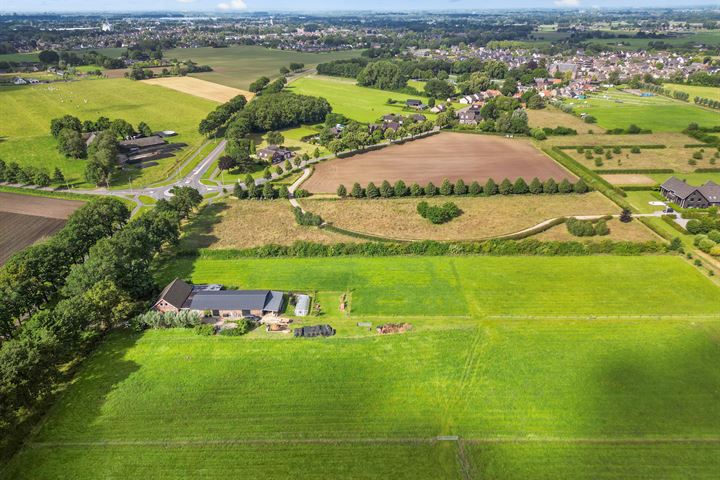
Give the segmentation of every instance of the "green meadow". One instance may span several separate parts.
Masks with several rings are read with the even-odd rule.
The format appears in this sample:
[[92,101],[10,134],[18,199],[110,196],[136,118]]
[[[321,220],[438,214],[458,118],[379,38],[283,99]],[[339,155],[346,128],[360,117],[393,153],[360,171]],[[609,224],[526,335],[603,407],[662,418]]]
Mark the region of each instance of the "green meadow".
[[197,78],[237,88],[246,90],[253,81],[262,76],[274,77],[279,76],[279,68],[286,67],[292,62],[304,63],[307,68],[312,68],[318,64],[334,60],[354,58],[361,55],[361,50],[315,53],[310,53],[271,49],[257,46],[231,46],[227,48],[217,48],[207,47],[183,49],[172,49],[163,52],[165,58],[184,60],[190,59],[198,64],[209,65],[213,68],[212,72],[193,74]]
[[[475,319],[464,323],[382,337],[357,327],[354,334],[324,339],[203,337],[186,330],[149,331],[141,334],[119,332],[110,336],[84,364],[72,384],[55,403],[36,433],[0,473],[0,479],[107,478],[213,478],[222,477],[286,479],[336,478],[461,479],[474,478],[511,479],[714,478],[720,465],[720,405],[717,401],[720,324],[717,320],[521,320],[499,321]],[[438,435],[458,435],[460,441],[439,441]]]
[[704,126],[712,126],[720,124],[720,115],[716,112],[696,106],[691,103],[676,100],[661,96],[641,97],[613,89],[595,94],[584,100],[571,100],[566,103],[573,106],[575,113],[586,113],[597,118],[598,125],[606,129],[621,128],[626,128],[631,124],[635,124],[645,129],[649,129],[655,132],[679,132],[685,129],[690,123],[695,122]]
[[[382,257],[378,258],[348,257],[296,259],[245,259],[179,258],[167,263],[158,273],[160,283],[164,285],[176,277],[189,279],[196,283],[218,283],[246,288],[348,292],[352,295],[352,316],[539,316],[576,316],[581,317],[609,315],[689,315],[720,314],[720,291],[698,271],[679,257],[667,256],[630,257],[596,256],[592,257]],[[663,287],[684,284],[684,289]]]
[[667,83],[662,86],[673,90],[685,92],[690,95],[690,101],[693,102],[695,97],[706,98],[716,100],[720,100],[720,87],[700,86]]
[[[337,77],[317,76],[307,76],[299,79],[289,84],[287,90],[295,93],[326,98],[331,105],[335,113],[340,113],[356,121],[368,123],[377,121],[382,115],[394,113],[407,115],[412,112],[404,111],[406,99],[422,99],[425,103],[428,98],[357,86],[355,80]],[[388,99],[395,99],[398,103],[391,105],[387,104]],[[432,118],[433,114],[423,113]]]
[[49,133],[50,119],[67,114],[75,115],[82,120],[95,120],[102,115],[111,119],[122,118],[136,125],[143,120],[156,130],[174,130],[179,134],[170,140],[189,145],[174,157],[157,161],[160,165],[140,170],[133,170],[132,175],[137,183],[149,183],[163,179],[183,157],[200,146],[205,139],[196,131],[199,121],[217,105],[213,102],[161,87],[123,79],[99,79],[18,87],[4,87],[0,93],[0,116],[11,121],[4,121],[0,126],[0,158],[21,164],[44,168],[52,171],[57,165],[71,183],[82,184],[85,161],[65,157],[56,150],[56,142]]

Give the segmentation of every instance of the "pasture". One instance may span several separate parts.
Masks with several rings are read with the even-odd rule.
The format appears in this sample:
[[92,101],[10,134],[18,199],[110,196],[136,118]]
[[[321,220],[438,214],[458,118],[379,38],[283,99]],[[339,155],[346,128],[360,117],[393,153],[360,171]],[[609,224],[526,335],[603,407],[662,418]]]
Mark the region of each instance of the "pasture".
[[[550,219],[563,216],[618,214],[620,208],[597,191],[581,195],[545,195],[541,196],[525,195],[497,195],[489,197],[452,197],[404,198],[384,200],[349,199],[339,200],[317,199],[305,199],[301,201],[303,208],[319,215],[327,222],[343,229],[404,240],[436,240],[441,241],[464,240],[475,240],[515,233]],[[463,213],[455,219],[442,225],[434,225],[417,213],[417,204],[423,200],[432,205],[439,205],[452,200]]]
[[693,122],[706,126],[714,126],[720,122],[718,113],[697,106],[693,104],[661,96],[641,97],[613,89],[605,92],[596,93],[585,100],[567,100],[567,104],[572,105],[576,113],[586,113],[597,118],[597,124],[605,129],[620,128],[626,128],[634,123],[644,129],[649,129],[655,132],[680,132]]
[[[290,83],[286,90],[295,93],[325,98],[333,108],[333,112],[342,114],[349,118],[360,122],[369,123],[375,122],[385,114],[396,114],[407,115],[416,111],[405,111],[405,100],[410,99],[420,99],[424,102],[428,101],[427,97],[409,95],[365,87],[357,86],[354,79],[313,75],[300,78]],[[432,113],[422,112],[429,118],[434,117]],[[393,104],[387,104],[389,98],[398,102]]]
[[[441,479],[602,478],[714,478],[720,465],[720,410],[715,393],[720,387],[718,338],[720,326],[717,320],[519,320],[505,321],[470,319],[454,325],[439,319],[430,329],[417,328],[404,335],[378,336],[353,326],[353,334],[322,340],[203,337],[184,330],[148,331],[142,334],[119,332],[110,336],[80,369],[76,379],[50,410],[38,431],[0,473],[6,479],[109,478],[149,477],[162,479],[234,477],[280,479],[353,478]],[[602,281],[591,281],[587,287],[610,293]],[[437,435],[459,435],[459,441],[437,441]]]
[[214,48],[210,47],[169,49],[163,52],[166,59],[191,60],[202,65],[209,65],[213,68],[212,72],[195,73],[190,76],[242,90],[247,90],[250,84],[262,75],[272,78],[279,76],[279,68],[287,66],[292,62],[304,63],[306,68],[312,68],[318,64],[334,60],[354,58],[362,53],[358,50],[318,53],[309,53],[272,49],[256,46],[231,46],[227,48]]
[[553,178],[558,181],[564,178],[575,179],[571,174],[535,148],[530,141],[497,136],[462,133],[443,133],[433,136],[383,148],[378,150],[324,162],[317,165],[313,174],[302,186],[312,192],[319,193],[335,192],[339,184],[344,184],[349,190],[356,181],[364,186],[371,181],[378,185],[384,180],[390,181],[403,180],[409,185],[414,182],[424,185],[431,180],[438,187],[445,177],[452,181],[463,179],[468,185],[475,180],[483,182],[492,177],[498,183],[505,178],[514,179],[522,177],[529,181],[536,176],[542,180]]
[[662,88],[668,88],[672,90],[685,92],[690,95],[690,101],[693,102],[694,97],[708,98],[715,100],[720,100],[720,88],[716,87],[703,86],[699,86],[679,84],[665,83]]
[[191,95],[220,103],[224,103],[238,95],[243,95],[249,102],[256,95],[250,92],[199,79],[198,78],[185,76],[186,77],[169,77],[148,79],[143,81],[145,84],[157,85]]
[[175,130],[179,135],[172,138],[172,142],[181,142],[189,145],[174,157],[159,160],[158,165],[140,170],[134,169],[128,173],[135,177],[135,185],[151,183],[162,179],[170,173],[184,155],[198,148],[204,139],[197,131],[197,126],[202,118],[217,105],[216,103],[161,87],[125,79],[99,79],[21,87],[6,87],[0,94],[0,117],[14,120],[0,124],[0,155],[5,161],[47,169],[51,173],[56,166],[61,169],[70,183],[83,184],[84,160],[67,158],[57,151],[56,142],[49,133],[50,119],[67,114],[75,115],[82,120],[95,120],[102,115],[111,119],[122,118],[136,125],[143,120],[156,130]]
[[44,197],[21,195],[10,193],[0,192],[0,265],[6,261],[15,253],[25,247],[51,235],[63,227],[68,217],[77,209],[82,206],[83,202],[72,200],[56,199]]
[[528,115],[529,126],[532,128],[554,128],[561,126],[574,129],[580,134],[587,133],[591,130],[596,133],[604,133],[604,130],[596,124],[588,124],[578,117],[571,114],[565,113],[554,107],[550,106],[546,106],[546,108],[537,110],[531,109],[525,110]]

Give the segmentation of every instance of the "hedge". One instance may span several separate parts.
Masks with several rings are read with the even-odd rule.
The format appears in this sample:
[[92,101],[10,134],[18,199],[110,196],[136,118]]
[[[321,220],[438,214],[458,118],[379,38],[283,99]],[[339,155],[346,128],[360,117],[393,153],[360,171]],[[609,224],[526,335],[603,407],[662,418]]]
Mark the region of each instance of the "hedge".
[[674,169],[608,169],[606,170],[592,170],[596,173],[603,174],[658,174],[675,173]]
[[562,146],[554,147],[562,150],[575,149],[581,148],[584,149],[592,149],[598,146],[602,148],[613,148],[617,147],[626,149],[636,147],[643,149],[664,149],[668,147],[663,144],[649,144],[645,145],[639,144],[637,145],[584,145]]
[[675,215],[662,215],[661,218],[662,220],[680,233],[683,234],[688,234],[687,230],[673,220],[675,220]]
[[705,168],[699,168],[694,170],[694,173],[716,173],[720,172],[720,168],[716,167],[709,167]]
[[636,242],[604,240],[599,242],[559,241],[549,241],[545,242],[534,239],[515,240],[503,239],[493,239],[479,242],[446,242],[428,241],[401,243],[393,242],[341,243],[330,245],[299,241],[290,246],[270,245],[245,249],[221,250],[207,249],[179,251],[177,255],[192,258],[221,259],[252,258],[271,258],[292,257],[297,258],[353,256],[375,257],[394,256],[448,256],[481,255],[500,256],[517,255],[540,256],[585,256],[599,254],[622,255],[662,254],[669,252],[666,245],[658,241]]
[[627,192],[630,191],[657,191],[658,187],[658,183],[654,185],[631,185],[622,187],[623,190]]

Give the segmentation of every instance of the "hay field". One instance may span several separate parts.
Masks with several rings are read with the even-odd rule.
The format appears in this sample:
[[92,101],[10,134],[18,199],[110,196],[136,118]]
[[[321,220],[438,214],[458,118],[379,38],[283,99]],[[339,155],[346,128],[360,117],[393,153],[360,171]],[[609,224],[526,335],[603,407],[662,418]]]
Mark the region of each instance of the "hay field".
[[[526,229],[546,220],[562,216],[618,214],[620,209],[597,191],[581,195],[518,195],[482,197],[454,197],[406,198],[383,200],[355,200],[303,199],[301,203],[305,209],[320,215],[326,221],[338,227],[359,232],[406,240],[473,240],[513,233]],[[464,212],[461,216],[445,224],[435,225],[420,216],[416,210],[418,203],[424,200],[433,206],[452,201]]]
[[415,181],[422,185],[430,181],[438,186],[446,177],[452,181],[462,179],[468,184],[475,180],[484,182],[491,177],[498,183],[505,178],[512,179],[522,177],[529,181],[536,176],[542,180],[553,178],[559,181],[564,178],[574,179],[573,175],[535,148],[530,141],[496,136],[461,133],[442,133],[434,136],[387,147],[379,150],[324,162],[317,165],[313,174],[302,186],[312,192],[319,193],[335,192],[339,184],[343,184],[349,189],[355,181],[365,185],[371,181],[378,184],[384,180],[390,181],[403,180],[409,185]]
[[238,200],[231,197],[207,206],[184,229],[184,235],[181,242],[183,248],[193,249],[197,248],[228,249],[248,248],[271,244],[290,245],[298,240],[321,243],[335,243],[359,240],[322,230],[318,228],[301,226],[296,223],[290,204],[287,200],[260,201]]
[[[606,222],[610,230],[610,235],[599,237],[591,237],[595,241],[605,240],[642,242],[652,240],[661,241],[661,238],[656,235],[648,228],[636,220],[626,223],[621,222],[617,219],[613,219]],[[553,227],[532,237],[538,240],[545,241],[582,241],[583,239],[571,235],[567,230],[566,225],[562,224]]]
[[197,78],[185,76],[186,77],[169,77],[148,79],[142,82],[153,85],[157,85],[191,95],[220,103],[224,103],[238,95],[243,95],[249,101],[256,95],[251,92],[211,82]]
[[562,126],[574,129],[580,134],[587,133],[591,130],[596,133],[604,133],[604,129],[595,124],[590,124],[586,123],[578,117],[571,114],[565,113],[554,107],[550,106],[546,106],[546,108],[538,110],[530,109],[526,109],[530,128],[554,128]]
[[[641,148],[641,153],[632,153],[630,148],[622,148],[619,154],[612,152],[612,148],[605,148],[602,154],[593,153],[593,159],[586,159],[584,153],[579,153],[574,149],[567,149],[562,151],[586,167],[599,172],[604,170],[623,169],[671,169],[676,172],[685,173],[692,173],[698,168],[712,168],[718,165],[710,163],[716,151],[712,148],[705,148],[703,153],[700,148],[670,147],[659,149],[647,149]],[[697,152],[702,154],[702,159],[693,159],[693,154]],[[611,151],[612,158],[608,159],[604,156],[607,150]],[[595,158],[600,158],[602,165],[596,165]],[[694,164],[688,163],[692,160]]]

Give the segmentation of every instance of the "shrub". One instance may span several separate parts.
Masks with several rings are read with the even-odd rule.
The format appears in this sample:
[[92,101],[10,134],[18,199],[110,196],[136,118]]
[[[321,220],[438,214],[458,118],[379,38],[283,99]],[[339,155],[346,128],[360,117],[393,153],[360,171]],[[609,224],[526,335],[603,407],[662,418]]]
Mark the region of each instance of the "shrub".
[[219,333],[224,336],[242,336],[256,328],[257,326],[256,322],[246,319],[240,319],[236,324],[235,328],[222,329]]
[[468,193],[468,189],[463,180],[462,179],[458,179],[455,184],[453,188],[453,191],[455,195],[465,195]]
[[594,231],[595,229],[595,234],[599,236],[604,236],[609,235],[610,231],[605,220],[600,220],[595,224]]
[[630,149],[631,153],[635,154],[639,154],[641,153],[641,149],[639,147],[635,146]]
[[702,152],[698,151],[697,151],[692,154],[693,159],[694,159],[698,160],[703,158],[703,156]]
[[617,146],[613,147],[613,153],[616,154],[620,154],[621,152],[621,147]]
[[482,194],[482,187],[477,181],[473,181],[469,188],[469,189],[468,193],[473,196],[477,196],[481,194]]
[[413,183],[410,188],[410,195],[416,197],[421,196],[425,193],[424,192],[423,188],[416,183]]
[[456,204],[449,202],[446,203],[441,206],[430,206],[425,202],[420,202],[417,207],[418,212],[423,218],[427,218],[432,224],[440,224],[445,223],[460,215],[461,211]]
[[596,167],[602,167],[604,164],[601,158],[600,157],[596,157],[598,158],[595,158],[595,162],[594,162]]
[[528,188],[528,189],[531,194],[541,194],[543,191],[543,186],[539,179],[536,176],[531,182]]
[[396,181],[393,187],[395,197],[402,197],[408,195],[409,191],[409,190],[406,185],[402,180],[397,180],[399,181]]
[[566,227],[569,233],[574,236],[581,237],[587,237],[594,236],[596,233],[591,220],[579,220],[573,217],[567,219],[566,223]]
[[498,193],[498,187],[492,178],[489,178],[486,183],[483,190],[485,194],[489,196],[494,195]]
[[233,194],[236,198],[241,199],[246,199],[248,195],[247,191],[243,189],[239,183],[235,183],[235,184],[233,188]]
[[566,178],[562,180],[558,186],[558,192],[564,194],[570,193],[573,192],[573,186],[567,178]]
[[214,334],[215,333],[215,329],[214,325],[208,324],[200,324],[196,326],[195,325],[194,330],[197,335],[206,336],[210,336]]
[[697,245],[698,249],[706,253],[709,253],[712,248],[716,245],[716,243],[708,238],[703,238],[705,239],[700,240]]
[[437,193],[437,187],[431,182],[430,182],[426,185],[425,190],[425,195],[430,196],[435,196]]
[[308,190],[304,189],[297,189],[293,194],[295,198],[305,198],[309,196],[310,196],[310,192]]
[[708,238],[716,243],[720,243],[720,230],[712,230],[707,234]]
[[558,188],[557,184],[554,179],[550,178],[544,183],[543,188],[543,192],[547,194],[554,194],[558,193]]
[[710,249],[709,254],[715,256],[720,256],[720,245],[716,245]]
[[446,196],[451,195],[453,192],[453,186],[450,182],[448,178],[444,179],[439,190],[440,194]]
[[525,194],[529,193],[529,189],[527,184],[526,183],[523,178],[518,178],[513,185],[512,192],[514,194]]
[[573,186],[573,192],[582,194],[587,193],[589,189],[587,185],[584,180],[581,177]]
[[340,184],[337,189],[337,193],[336,191],[338,197],[345,198],[347,195],[347,191],[345,186],[341,184]]
[[597,154],[601,154],[605,151],[604,150],[601,146],[595,146],[593,149],[594,153]]
[[301,208],[295,206],[293,210],[296,221],[299,225],[308,226],[320,226],[323,222],[322,218],[318,215],[314,214],[310,212],[303,212]]
[[501,183],[498,188],[498,192],[503,195],[508,195],[513,193],[512,183],[506,178],[501,182]]
[[632,213],[627,209],[623,209],[619,218],[620,221],[624,223],[628,223],[632,221]]
[[585,158],[589,160],[591,160],[593,159],[593,155],[592,151],[588,150],[586,151],[585,152]]
[[421,217],[425,218],[427,214],[427,210],[429,206],[428,202],[424,201],[422,201],[418,203],[417,208],[417,212]]

